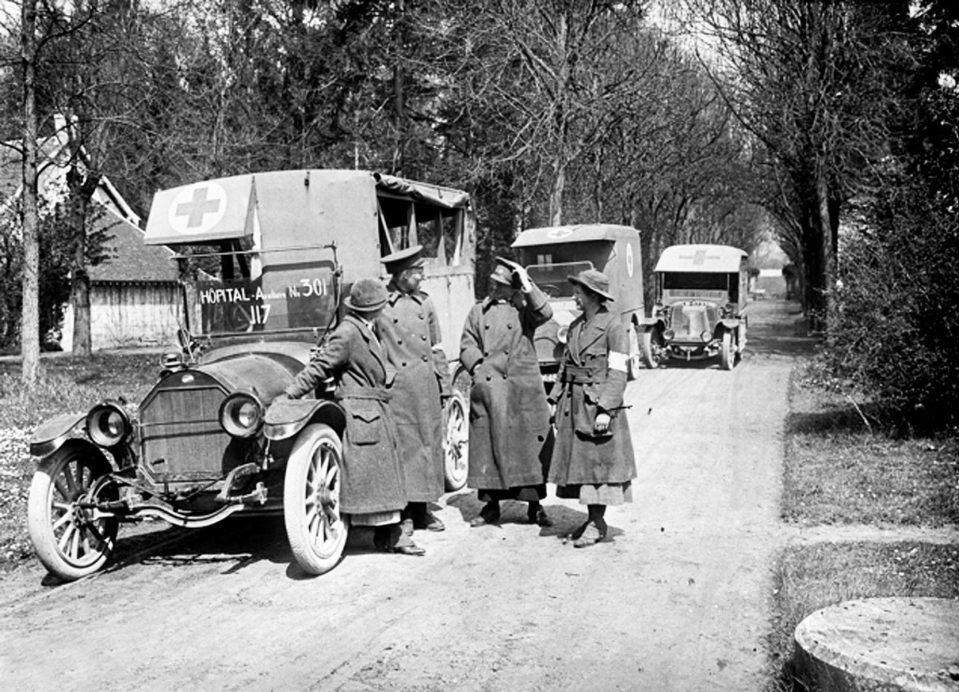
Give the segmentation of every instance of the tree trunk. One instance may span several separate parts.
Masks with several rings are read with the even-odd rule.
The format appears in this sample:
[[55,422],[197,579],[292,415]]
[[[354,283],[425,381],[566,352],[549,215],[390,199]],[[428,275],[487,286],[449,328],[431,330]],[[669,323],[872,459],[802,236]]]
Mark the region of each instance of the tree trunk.
[[79,356],[90,356],[92,352],[90,289],[89,275],[84,268],[73,272],[71,280],[71,303],[73,307],[74,313],[73,354]]
[[21,336],[22,382],[27,389],[34,389],[40,373],[39,304],[39,225],[37,205],[38,190],[37,171],[37,141],[38,129],[36,115],[35,93],[36,39],[35,31],[36,17],[36,0],[23,0],[21,8],[21,61],[23,73],[23,161],[22,174],[23,182],[22,205],[23,260]]
[[555,163],[554,175],[551,188],[549,200],[549,215],[550,221],[549,225],[554,226],[562,225],[563,194],[564,196],[566,168],[565,161],[564,163],[559,155]]
[[556,52],[563,57],[558,60],[559,66],[555,87],[557,96],[556,112],[554,116],[555,138],[555,150],[553,154],[553,177],[550,190],[549,203],[549,225],[558,226],[562,224],[563,210],[563,201],[568,160],[567,152],[569,131],[568,117],[569,107],[570,62],[567,53],[568,24],[566,16],[561,14],[557,19],[556,38]]
[[407,169],[406,153],[409,142],[408,127],[408,121],[406,109],[405,88],[406,77],[403,51],[405,43],[405,0],[399,0],[396,6],[397,14],[394,31],[395,62],[393,72],[393,110],[395,133],[395,140],[393,156],[393,173],[399,175],[416,175]]
[[814,194],[806,194],[803,205],[802,234],[803,238],[802,247],[804,275],[803,300],[804,304],[804,310],[808,317],[811,330],[817,331],[822,328],[822,310],[823,306],[822,281],[822,241],[817,221],[818,211],[815,207],[815,201]]
[[817,182],[817,207],[818,211],[817,220],[820,230],[820,247],[822,272],[821,280],[822,288],[822,316],[825,321],[825,327],[832,323],[832,312],[834,305],[833,291],[835,287],[836,267],[836,249],[830,211],[830,197],[825,174],[819,174]]
[[87,243],[86,222],[90,201],[99,183],[100,176],[92,173],[85,173],[79,169],[79,152],[74,152],[74,162],[67,175],[69,194],[69,209],[66,232],[71,234],[74,240],[74,255],[71,270],[71,302],[74,312],[73,354],[80,356],[89,356],[92,352],[90,285],[89,274],[87,268]]

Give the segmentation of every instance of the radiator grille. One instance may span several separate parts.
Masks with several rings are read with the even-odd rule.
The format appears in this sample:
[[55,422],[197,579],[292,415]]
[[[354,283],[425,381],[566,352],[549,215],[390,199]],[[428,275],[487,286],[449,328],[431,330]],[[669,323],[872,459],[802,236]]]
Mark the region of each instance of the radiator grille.
[[218,423],[219,407],[226,395],[218,386],[199,386],[157,390],[140,411],[142,455],[146,472],[157,481],[177,482],[213,481],[223,476],[224,454],[231,439]]
[[670,327],[675,334],[675,339],[694,339],[698,341],[703,331],[712,331],[719,318],[719,308],[713,304],[681,304],[672,305],[670,321]]

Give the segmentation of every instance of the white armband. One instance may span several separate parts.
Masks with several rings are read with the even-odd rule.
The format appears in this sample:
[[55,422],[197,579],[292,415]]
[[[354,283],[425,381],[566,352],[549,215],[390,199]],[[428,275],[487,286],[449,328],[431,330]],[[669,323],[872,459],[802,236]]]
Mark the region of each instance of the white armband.
[[624,372],[627,372],[628,354],[610,351],[608,357],[609,370],[616,370]]

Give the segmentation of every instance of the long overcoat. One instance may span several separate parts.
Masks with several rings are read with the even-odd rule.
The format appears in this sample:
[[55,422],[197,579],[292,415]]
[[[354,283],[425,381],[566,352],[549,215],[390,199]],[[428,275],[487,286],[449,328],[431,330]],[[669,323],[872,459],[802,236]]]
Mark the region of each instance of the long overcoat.
[[[626,355],[628,351],[628,338],[619,317],[603,306],[588,322],[582,314],[571,323],[566,346],[557,379],[556,408],[556,438],[550,466],[549,481],[561,486],[571,485],[624,483],[636,477],[634,454],[627,418],[623,409],[623,396],[626,384]],[[595,417],[600,410],[611,414],[610,434],[596,436],[593,432]]]
[[550,319],[553,311],[545,296],[535,285],[520,303],[487,299],[474,305],[467,317],[461,340],[460,361],[474,377],[470,397],[470,425],[468,486],[478,489],[505,489],[543,484],[545,480],[540,456],[549,431],[549,410],[533,341],[535,328]]
[[394,371],[383,348],[368,323],[349,314],[334,330],[308,364],[285,391],[292,398],[311,392],[328,377],[334,377],[336,384],[336,397],[342,404],[347,414],[343,448],[343,464],[340,499],[342,512],[364,514],[402,510],[407,503],[397,451],[395,425],[388,408],[389,392],[386,386],[393,378]]
[[444,480],[443,419],[440,395],[450,393],[450,378],[446,357],[440,346],[441,334],[438,318],[432,302],[425,292],[404,293],[391,284],[387,304],[376,322],[381,341],[396,370],[390,407],[398,431],[398,450],[406,495],[409,502],[433,502],[445,492]]

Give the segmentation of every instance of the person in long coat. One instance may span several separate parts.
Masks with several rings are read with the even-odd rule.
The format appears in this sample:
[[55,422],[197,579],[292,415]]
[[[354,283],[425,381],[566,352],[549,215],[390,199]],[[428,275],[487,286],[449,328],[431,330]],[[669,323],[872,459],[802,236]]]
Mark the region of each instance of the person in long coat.
[[440,532],[446,527],[429,509],[428,504],[437,501],[445,490],[442,398],[450,395],[451,387],[448,363],[440,342],[442,338],[437,313],[429,296],[419,289],[423,274],[422,246],[416,245],[386,256],[381,259],[391,276],[386,305],[377,320],[377,327],[383,345],[396,369],[390,406],[398,430],[398,448],[405,491],[408,501],[403,520],[404,529],[410,534],[414,528]]
[[342,511],[350,515],[351,524],[374,526],[374,545],[380,550],[410,555],[421,555],[426,552],[401,531],[400,515],[407,502],[397,450],[397,434],[388,404],[390,393],[387,386],[392,383],[395,372],[374,330],[374,321],[387,302],[387,291],[381,282],[369,278],[355,282],[345,302],[348,313],[323,343],[311,360],[284,391],[285,396],[297,398],[315,391],[317,385],[332,376],[336,384],[335,396],[347,413],[343,449],[342,485],[340,499]]
[[623,406],[623,397],[627,378],[628,338],[619,316],[605,305],[614,298],[609,294],[609,279],[601,272],[591,268],[568,278],[574,284],[574,297],[581,313],[571,324],[554,391],[550,398],[556,397],[555,421],[556,435],[550,466],[549,481],[557,484],[557,497],[577,500],[588,507],[588,520],[571,535],[575,547],[586,547],[605,539],[608,529],[605,519],[605,507],[632,501],[631,480],[637,476],[629,427]]
[[519,265],[500,259],[491,276],[491,295],[470,309],[461,339],[460,362],[471,373],[468,486],[478,489],[478,498],[485,503],[479,515],[470,521],[473,527],[500,522],[500,500],[513,499],[529,502],[527,518],[543,526],[553,524],[539,502],[546,496],[544,462],[548,462],[549,411],[533,339],[536,328],[550,319],[553,311],[547,299]]

